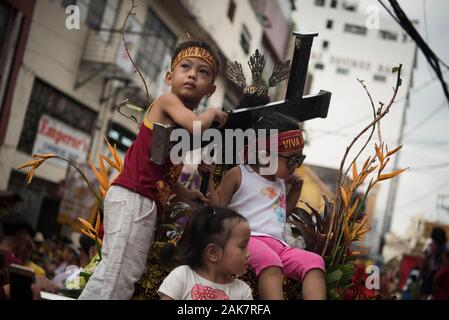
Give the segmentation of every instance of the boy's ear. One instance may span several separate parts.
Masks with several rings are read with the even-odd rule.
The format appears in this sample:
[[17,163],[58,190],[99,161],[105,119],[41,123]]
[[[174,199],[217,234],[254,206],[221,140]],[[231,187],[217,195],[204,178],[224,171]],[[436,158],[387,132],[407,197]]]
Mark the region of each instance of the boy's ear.
[[212,243],[209,243],[206,247],[204,252],[208,260],[209,260],[212,262],[218,262],[220,257],[219,256],[219,249],[216,244]]
[[207,94],[208,97],[211,97],[216,90],[216,85],[212,84],[209,88],[206,94]]
[[165,76],[165,84],[169,86],[173,85],[172,84],[173,74],[171,71],[167,71],[166,75]]

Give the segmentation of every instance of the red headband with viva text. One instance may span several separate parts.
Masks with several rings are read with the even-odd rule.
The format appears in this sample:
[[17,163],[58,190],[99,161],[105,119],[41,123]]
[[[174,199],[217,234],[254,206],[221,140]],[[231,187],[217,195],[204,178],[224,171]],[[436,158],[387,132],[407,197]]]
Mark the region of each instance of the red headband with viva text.
[[[304,147],[304,143],[303,132],[300,130],[293,130],[289,131],[283,132],[277,135],[278,139],[278,153],[285,153],[297,151],[301,151]],[[246,161],[248,158],[248,146],[250,145],[245,145],[244,149],[240,153],[241,157]],[[270,150],[270,138],[275,138],[272,136],[266,140],[265,147],[267,152]],[[253,146],[258,147],[259,142],[256,140]]]
[[[286,152],[284,153],[295,151],[299,151],[303,149],[304,147],[304,141],[303,134],[301,130],[293,130],[284,132],[278,134],[278,152]],[[269,148],[268,144],[266,148]]]

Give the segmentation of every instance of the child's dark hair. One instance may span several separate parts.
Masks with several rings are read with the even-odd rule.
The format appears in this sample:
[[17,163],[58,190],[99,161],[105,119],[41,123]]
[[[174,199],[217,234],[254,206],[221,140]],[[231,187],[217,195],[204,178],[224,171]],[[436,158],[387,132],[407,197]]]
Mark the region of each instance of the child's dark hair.
[[173,64],[173,62],[177,56],[182,50],[186,48],[195,46],[196,47],[200,47],[206,49],[215,59],[217,63],[217,75],[220,74],[222,67],[222,63],[220,55],[217,50],[215,46],[208,42],[201,40],[197,40],[192,39],[181,42],[177,45],[174,50],[171,59],[171,64]]
[[300,129],[299,122],[295,119],[284,114],[277,112],[267,112],[257,116],[253,124],[253,127],[255,130],[264,129],[268,130],[273,129],[277,129],[279,133],[287,131]]
[[162,262],[166,264],[186,264],[193,268],[197,268],[201,266],[203,252],[209,243],[213,243],[221,247],[224,247],[230,236],[232,228],[236,223],[247,220],[241,215],[232,209],[203,206],[191,212],[182,235],[176,246],[171,245],[167,246],[161,250],[160,255]]

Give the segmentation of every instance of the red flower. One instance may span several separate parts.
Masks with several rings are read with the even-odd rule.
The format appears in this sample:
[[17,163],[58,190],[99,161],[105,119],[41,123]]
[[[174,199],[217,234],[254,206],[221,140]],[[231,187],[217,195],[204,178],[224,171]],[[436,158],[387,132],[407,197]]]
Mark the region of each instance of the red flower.
[[354,274],[352,278],[352,287],[346,290],[344,295],[344,299],[347,300],[362,299],[362,300],[375,298],[376,294],[375,290],[366,288],[366,283],[367,275],[365,271],[366,267],[364,264],[354,264]]

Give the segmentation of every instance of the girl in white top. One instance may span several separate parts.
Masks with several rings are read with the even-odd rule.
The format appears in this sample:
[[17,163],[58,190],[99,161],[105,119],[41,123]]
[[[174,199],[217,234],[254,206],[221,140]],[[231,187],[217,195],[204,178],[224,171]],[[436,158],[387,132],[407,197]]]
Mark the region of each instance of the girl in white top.
[[[325,280],[324,274],[325,270],[323,259],[317,254],[296,248],[292,248],[285,242],[283,233],[287,215],[295,208],[301,192],[303,181],[294,171],[302,164],[305,157],[302,153],[304,142],[302,133],[297,122],[291,118],[279,113],[271,113],[259,118],[254,126],[256,130],[263,130],[278,129],[278,150],[261,149],[258,154],[264,152],[277,162],[277,169],[274,175],[261,174],[262,166],[258,163],[251,165],[240,165],[233,168],[226,173],[216,191],[211,178],[208,197],[210,201],[210,205],[230,208],[240,213],[248,220],[251,230],[251,237],[248,247],[250,255],[249,260],[249,266],[255,273],[258,280],[258,288],[260,299],[283,299],[282,275],[302,282],[302,293],[304,299],[324,299],[326,295]],[[213,166],[200,165],[200,170],[204,172],[212,172]],[[290,190],[286,194],[286,183],[290,185]],[[253,156],[250,151],[249,157]]]
[[253,300],[252,292],[250,287],[243,281],[231,278],[229,274],[239,275],[245,273],[248,265],[248,254],[247,247],[250,236],[250,229],[246,219],[233,210],[222,208],[201,207],[191,213],[182,235],[176,246],[165,248],[161,254],[162,262],[173,260],[184,264],[173,270],[164,280],[158,291],[162,300]]

